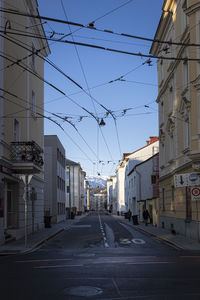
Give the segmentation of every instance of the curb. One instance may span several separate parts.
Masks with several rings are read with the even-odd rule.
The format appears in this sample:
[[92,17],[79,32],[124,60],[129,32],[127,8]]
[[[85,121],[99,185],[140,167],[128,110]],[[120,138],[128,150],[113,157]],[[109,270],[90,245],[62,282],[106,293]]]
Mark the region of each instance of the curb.
[[186,249],[182,247],[176,244],[176,243],[169,240],[165,238],[163,238],[153,233],[147,231],[142,228],[135,227],[133,227],[137,230],[146,234],[147,235],[151,236],[157,239],[162,242],[167,244],[173,247],[178,250],[184,250]]
[[47,236],[41,240],[39,241],[29,248],[24,250],[20,250],[16,252],[11,253],[7,252],[1,253],[0,251],[0,256],[9,256],[14,255],[25,254],[33,252],[33,251],[38,249],[38,247],[39,247],[47,241],[54,237],[65,230],[71,229],[70,228],[73,224],[77,223],[83,218],[87,216],[88,215],[82,215],[78,220],[76,219],[69,225],[63,227],[59,229],[53,233]]
[[145,229],[135,226],[131,223],[130,224],[126,222],[123,220],[120,221],[123,222],[123,223],[132,227],[136,230],[145,234],[151,236],[164,243],[176,249],[177,250],[186,250],[186,249],[177,244],[176,243],[169,240],[165,238],[163,238],[155,234],[145,230]]

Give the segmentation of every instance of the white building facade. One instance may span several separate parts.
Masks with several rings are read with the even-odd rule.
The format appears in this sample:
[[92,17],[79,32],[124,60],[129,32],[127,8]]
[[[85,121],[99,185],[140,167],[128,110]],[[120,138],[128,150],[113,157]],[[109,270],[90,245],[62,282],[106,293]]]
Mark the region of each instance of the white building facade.
[[148,159],[138,164],[130,171],[128,175],[129,185],[129,208],[133,215],[137,215],[140,221],[142,218],[142,213],[144,208],[148,209],[150,216],[150,222],[154,224],[154,225],[158,225],[159,195],[159,152]]

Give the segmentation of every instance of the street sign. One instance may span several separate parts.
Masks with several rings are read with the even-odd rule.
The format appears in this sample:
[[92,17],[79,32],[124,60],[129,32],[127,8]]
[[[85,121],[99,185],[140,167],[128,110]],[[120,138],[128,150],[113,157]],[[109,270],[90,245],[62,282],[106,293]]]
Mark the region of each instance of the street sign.
[[184,174],[182,174],[174,175],[174,186],[176,187],[180,187],[189,186],[188,175],[188,173]]
[[177,187],[194,186],[200,185],[200,179],[198,174],[196,173],[184,173],[186,174],[182,174],[174,175],[174,186]]
[[191,197],[193,201],[195,201],[200,200],[200,187],[193,187],[191,190]]
[[189,176],[188,181],[189,179],[189,184],[190,182],[192,186],[192,184],[198,185],[199,183],[199,175],[196,173],[190,173]]

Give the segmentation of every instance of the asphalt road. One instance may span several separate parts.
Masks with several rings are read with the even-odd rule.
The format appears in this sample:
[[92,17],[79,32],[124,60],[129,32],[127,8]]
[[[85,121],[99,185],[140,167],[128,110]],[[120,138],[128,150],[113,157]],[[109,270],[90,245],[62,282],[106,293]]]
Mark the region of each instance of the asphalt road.
[[99,299],[170,300],[200,299],[200,253],[194,252],[183,252],[139,232],[135,230],[133,226],[119,221],[113,217],[102,213],[94,213],[82,219],[68,230],[66,230],[47,242],[34,252],[24,255],[19,255],[0,258],[0,299],[5,300],[9,299],[34,300]]

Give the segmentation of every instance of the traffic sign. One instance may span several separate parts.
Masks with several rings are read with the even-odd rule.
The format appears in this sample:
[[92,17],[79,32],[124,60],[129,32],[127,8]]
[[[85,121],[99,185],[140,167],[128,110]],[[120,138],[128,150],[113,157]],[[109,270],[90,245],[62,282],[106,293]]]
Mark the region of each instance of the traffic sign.
[[188,173],[184,174],[182,174],[174,175],[174,186],[176,187],[180,187],[189,186],[188,175]]
[[174,186],[177,187],[191,186],[195,186],[200,185],[200,179],[198,174],[196,173],[186,173],[182,174],[174,175]]
[[193,187],[191,190],[191,197],[193,201],[198,200],[200,200],[200,187]]
[[190,173],[189,176],[188,180],[189,178],[189,183],[194,183],[195,184],[199,183],[199,175],[196,173]]

